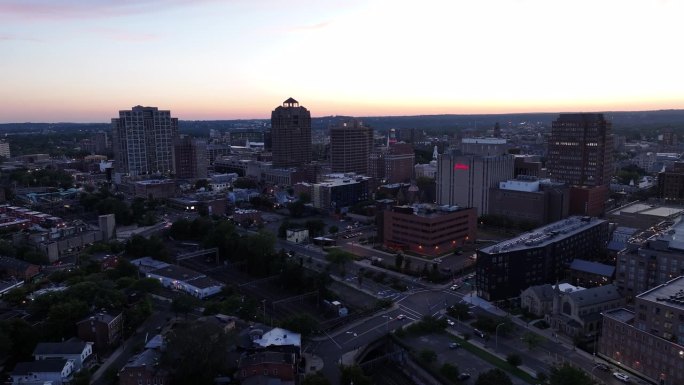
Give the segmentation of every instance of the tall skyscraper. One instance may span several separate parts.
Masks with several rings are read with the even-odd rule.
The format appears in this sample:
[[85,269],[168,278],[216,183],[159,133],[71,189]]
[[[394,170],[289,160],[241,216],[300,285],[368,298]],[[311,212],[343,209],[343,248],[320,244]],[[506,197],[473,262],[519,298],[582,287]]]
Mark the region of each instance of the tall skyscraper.
[[112,137],[116,171],[134,176],[158,173],[165,175],[171,174],[174,168],[173,161],[173,141],[178,138],[178,118],[172,118],[169,110],[160,110],[156,107],[145,107],[137,105],[130,110],[119,111],[119,118],[112,118]]
[[194,139],[188,136],[184,135],[174,141],[173,146],[173,152],[175,177],[181,179],[194,179],[207,177],[207,146],[206,141],[202,140]]
[[330,137],[331,171],[337,173],[353,172],[359,174],[368,175],[369,169],[369,157],[373,147],[373,129],[365,126],[359,120],[354,120],[330,128]]
[[556,181],[566,183],[571,186],[570,195],[570,214],[599,216],[603,214],[613,170],[613,137],[611,125],[601,113],[574,113],[570,114],[560,114],[557,120],[552,123],[552,130],[548,145],[548,156],[547,167],[550,178]]
[[302,166],[311,162],[312,154],[311,127],[311,119],[310,112],[293,98],[289,98],[272,112],[271,122],[272,162],[274,168],[285,168]]
[[572,114],[560,114],[557,120],[552,123],[552,130],[548,145],[548,155],[547,168],[551,178],[571,185],[584,186],[599,186],[609,184],[613,170],[613,138],[611,124],[600,113],[574,113]]

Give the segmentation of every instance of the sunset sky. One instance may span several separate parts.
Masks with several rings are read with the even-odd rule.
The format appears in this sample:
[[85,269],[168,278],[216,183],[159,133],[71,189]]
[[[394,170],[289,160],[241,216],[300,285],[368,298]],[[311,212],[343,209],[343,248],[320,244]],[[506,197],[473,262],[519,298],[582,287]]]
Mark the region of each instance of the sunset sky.
[[183,120],[206,119],[269,118],[271,110],[291,95],[311,111],[313,116],[338,115],[371,116],[390,115],[629,110],[684,108],[684,81],[681,18],[684,13],[684,1],[668,0],[290,0],[0,0],[0,122],[107,122],[121,110],[138,104],[170,109],[173,115]]

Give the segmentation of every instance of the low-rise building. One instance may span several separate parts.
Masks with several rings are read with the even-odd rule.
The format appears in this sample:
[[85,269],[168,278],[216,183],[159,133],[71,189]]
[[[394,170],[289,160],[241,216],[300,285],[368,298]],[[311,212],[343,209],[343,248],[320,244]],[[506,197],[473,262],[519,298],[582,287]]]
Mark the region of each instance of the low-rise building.
[[[557,293],[555,285],[547,284],[531,286],[523,291],[520,296],[521,300],[521,307],[537,317],[542,317],[546,314],[552,313],[554,300]],[[567,293],[578,290],[584,289],[563,283],[558,285],[560,292]]]
[[123,313],[114,314],[110,314],[102,312],[91,316],[77,323],[77,337],[84,341],[93,343],[93,348],[96,353],[101,354],[110,350],[120,342],[122,336],[123,318]]
[[304,228],[299,228],[295,229],[286,229],[286,241],[294,243],[304,243],[309,241],[309,230]]
[[17,363],[10,375],[12,380],[11,385],[42,385],[46,384],[55,385],[65,385],[69,384],[73,376],[74,370],[74,362],[70,360],[60,359],[49,359],[30,362],[23,362]]
[[601,327],[601,312],[624,306],[626,302],[624,298],[618,291],[616,286],[611,284],[603,286],[567,292],[560,291],[560,287],[556,286],[552,312],[545,315],[545,320],[553,329],[572,337],[578,337],[591,338],[598,334]]
[[473,242],[476,236],[477,220],[477,214],[475,208],[463,208],[455,206],[439,206],[427,204],[421,204],[412,206],[395,206],[383,212],[383,229],[382,234],[384,246],[391,248],[406,250],[424,255],[435,256],[452,252],[467,243]]
[[158,279],[163,286],[183,291],[198,298],[204,298],[218,293],[223,289],[223,284],[201,273],[180,266],[168,265],[148,272],[145,274],[149,278]]
[[612,283],[615,273],[615,266],[608,265],[576,258],[571,262],[569,269],[570,277],[570,282],[574,285],[580,286],[588,288]]
[[61,359],[73,361],[74,367],[74,371],[77,371],[84,367],[86,362],[92,357],[93,351],[93,343],[79,340],[70,340],[63,342],[44,342],[37,345],[33,352],[34,359],[37,361],[42,360],[46,360]]
[[[297,364],[294,353],[264,351],[245,355],[239,359],[237,373],[242,384],[250,384],[250,377],[254,380],[259,377],[266,378],[278,379],[280,384],[284,385],[289,384],[294,385],[297,375]],[[264,383],[256,381],[255,384]]]
[[129,385],[152,384],[161,385],[170,384],[170,371],[160,366],[161,354],[158,349],[146,349],[130,359],[119,372],[118,376],[120,385]]
[[477,294],[482,298],[491,301],[515,297],[530,286],[557,282],[565,279],[568,268],[575,257],[589,260],[598,259],[608,240],[608,222],[602,219],[587,217],[569,217],[567,219],[549,224],[505,241],[477,250],[476,277]]
[[4,275],[19,280],[29,281],[40,272],[40,266],[32,264],[28,262],[14,258],[4,256],[0,256],[0,276]]
[[643,376],[655,383],[667,385],[684,384],[684,276],[680,276],[635,296],[634,311],[621,308],[603,312],[603,326],[598,348],[598,354]]

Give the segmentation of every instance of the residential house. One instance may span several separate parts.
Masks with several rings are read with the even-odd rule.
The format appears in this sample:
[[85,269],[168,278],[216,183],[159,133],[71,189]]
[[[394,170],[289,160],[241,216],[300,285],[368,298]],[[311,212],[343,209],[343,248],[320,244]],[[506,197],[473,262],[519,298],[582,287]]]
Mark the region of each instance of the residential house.
[[309,233],[308,229],[300,228],[295,229],[286,229],[286,238],[288,242],[297,243],[306,243],[309,239]]
[[120,371],[118,376],[120,385],[134,385],[147,384],[164,385],[170,383],[170,371],[160,366],[161,352],[157,349],[147,349],[129,360]]
[[42,385],[46,384],[55,385],[65,385],[69,383],[74,372],[74,362],[70,360],[60,359],[49,359],[30,362],[23,362],[17,363],[10,375],[12,380],[11,385]]
[[34,357],[36,361],[52,359],[62,359],[74,361],[74,371],[77,371],[84,367],[84,363],[93,355],[93,343],[81,341],[82,340],[73,339],[68,341],[55,343],[38,343],[33,352]]
[[109,350],[118,344],[122,336],[123,318],[122,312],[115,315],[105,313],[98,313],[78,322],[77,325],[77,334],[80,339],[94,344],[94,351],[100,354]]
[[238,366],[237,377],[240,379],[242,384],[257,383],[263,383],[263,379],[267,378],[280,380],[279,384],[290,384],[294,385],[297,374],[297,367],[296,354],[289,352],[264,351],[245,355],[239,359]]

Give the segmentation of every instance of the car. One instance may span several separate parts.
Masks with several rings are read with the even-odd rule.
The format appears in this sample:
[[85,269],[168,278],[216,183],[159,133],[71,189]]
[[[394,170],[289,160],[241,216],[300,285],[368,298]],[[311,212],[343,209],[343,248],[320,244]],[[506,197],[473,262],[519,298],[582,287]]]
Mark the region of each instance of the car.
[[486,336],[487,335],[483,332],[477,329],[474,329],[473,332],[475,335],[479,336],[479,337],[484,339]]
[[403,320],[407,317],[403,314],[399,314],[396,318],[398,320]]
[[614,372],[613,375],[616,378],[624,382],[630,382],[630,380],[629,376],[623,373],[618,372]]
[[595,366],[600,370],[605,371],[609,371],[610,369],[611,368],[607,365],[602,363],[600,363]]
[[456,349],[460,347],[460,344],[455,342],[450,342],[452,343],[449,343],[448,347],[451,349]]
[[453,285],[449,288],[454,291],[458,290],[461,286],[456,284],[454,285]]
[[455,322],[449,319],[447,319],[447,324],[450,326],[454,326],[455,324]]
[[458,375],[457,380],[462,381],[469,379],[472,376],[468,373],[465,372]]

